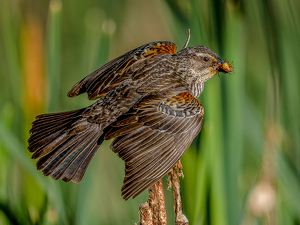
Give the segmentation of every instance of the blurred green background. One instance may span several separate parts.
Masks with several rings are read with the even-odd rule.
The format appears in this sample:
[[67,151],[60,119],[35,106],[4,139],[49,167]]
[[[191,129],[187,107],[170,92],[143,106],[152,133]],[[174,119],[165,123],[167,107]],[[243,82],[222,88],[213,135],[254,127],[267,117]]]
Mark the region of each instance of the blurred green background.
[[[91,104],[84,95],[70,100],[66,95],[72,85],[109,60],[143,44],[154,41],[172,41],[181,49],[186,40],[189,27],[191,30],[191,40],[189,46],[205,45],[215,51],[221,58],[234,64],[234,73],[216,76],[206,83],[204,93],[199,97],[205,108],[205,118],[202,130],[182,159],[185,177],[181,182],[184,213],[192,224],[233,225],[267,224],[300,225],[300,110],[299,106],[300,88],[299,63],[300,57],[300,0],[154,0],[150,1],[132,0],[125,1],[109,0],[88,0],[84,1],[64,0],[0,0],[0,196],[0,224],[132,224],[139,221],[139,204],[147,200],[147,192],[130,201],[123,201],[120,191],[124,174],[124,163],[109,148],[109,141],[102,145],[91,164],[82,182],[78,184],[55,181],[35,169],[35,162],[26,150],[31,124],[37,114],[71,110],[85,107]],[[172,192],[165,190],[169,225],[174,223]],[[164,178],[165,187],[168,179]]]

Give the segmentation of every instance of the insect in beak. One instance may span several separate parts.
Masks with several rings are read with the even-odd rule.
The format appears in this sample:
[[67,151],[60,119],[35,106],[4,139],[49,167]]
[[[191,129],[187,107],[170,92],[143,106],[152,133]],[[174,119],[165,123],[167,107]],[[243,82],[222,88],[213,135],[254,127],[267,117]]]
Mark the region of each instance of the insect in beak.
[[232,72],[234,67],[228,63],[226,62],[220,61],[220,63],[217,63],[221,66],[218,68],[218,72],[227,73],[228,73]]

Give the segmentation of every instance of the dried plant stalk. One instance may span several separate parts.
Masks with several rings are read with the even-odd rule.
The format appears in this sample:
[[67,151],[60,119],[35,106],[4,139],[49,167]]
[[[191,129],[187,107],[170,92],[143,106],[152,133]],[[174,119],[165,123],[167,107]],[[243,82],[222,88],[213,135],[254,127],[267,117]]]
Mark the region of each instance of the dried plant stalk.
[[[163,225],[167,224],[167,216],[165,208],[165,204],[162,180],[160,180],[150,188],[148,201],[140,205],[140,225]],[[175,222],[176,225],[188,225],[188,221],[186,217],[182,211],[182,204],[180,192],[180,183],[179,178],[183,176],[182,169],[182,165],[180,159],[170,171],[168,174],[169,181],[168,186],[169,188],[173,187],[174,205],[174,209],[176,217]]]
[[182,211],[182,202],[180,192],[180,182],[179,178],[184,176],[182,172],[182,165],[180,161],[181,160],[179,160],[170,171],[168,174],[169,180],[168,188],[169,186],[169,188],[173,187],[174,207],[175,215],[176,215],[175,222],[176,225],[188,225],[188,220]]
[[140,224],[143,225],[158,225],[156,224],[165,225],[167,224],[167,215],[165,209],[165,204],[162,180],[160,180],[150,188],[148,201],[140,205]]

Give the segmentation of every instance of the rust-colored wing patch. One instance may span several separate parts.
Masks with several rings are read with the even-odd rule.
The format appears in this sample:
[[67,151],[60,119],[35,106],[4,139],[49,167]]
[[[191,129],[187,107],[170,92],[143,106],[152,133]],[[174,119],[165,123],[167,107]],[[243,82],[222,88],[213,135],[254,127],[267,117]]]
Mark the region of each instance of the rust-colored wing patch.
[[167,54],[175,54],[176,52],[177,47],[174,43],[168,42],[170,43],[161,42],[157,42],[157,44],[152,46],[150,46],[144,50],[146,52],[142,55],[145,57],[148,57],[153,55],[162,54],[160,53]]

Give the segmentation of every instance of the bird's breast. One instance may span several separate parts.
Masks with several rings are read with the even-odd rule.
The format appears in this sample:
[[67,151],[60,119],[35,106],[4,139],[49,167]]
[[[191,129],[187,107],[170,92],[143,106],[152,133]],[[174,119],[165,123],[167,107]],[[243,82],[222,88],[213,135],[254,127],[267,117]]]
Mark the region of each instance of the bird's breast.
[[198,98],[203,91],[204,87],[204,83],[197,81],[199,82],[195,81],[197,82],[193,82],[191,83],[190,92],[195,98]]

